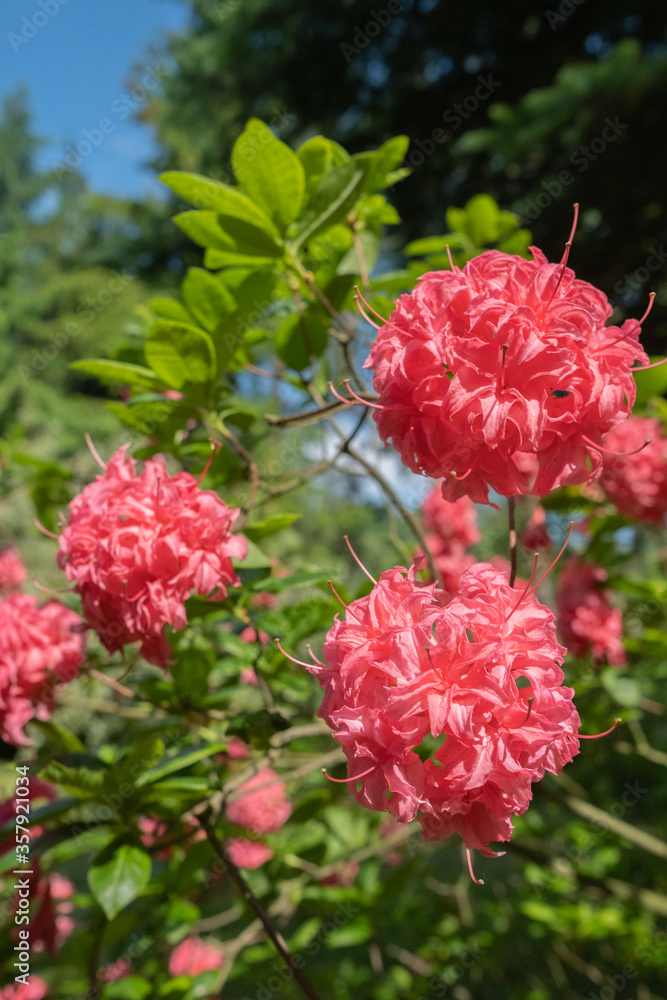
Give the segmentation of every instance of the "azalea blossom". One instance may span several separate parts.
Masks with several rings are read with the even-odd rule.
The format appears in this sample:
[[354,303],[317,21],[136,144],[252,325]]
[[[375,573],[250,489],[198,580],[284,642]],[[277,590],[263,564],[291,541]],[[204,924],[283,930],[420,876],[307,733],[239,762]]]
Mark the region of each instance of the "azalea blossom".
[[513,816],[525,812],[532,796],[531,785],[547,772],[558,773],[578,751],[579,718],[560,666],[566,651],[557,641],[553,614],[525,590],[511,589],[506,574],[479,562],[462,575],[457,596],[450,600],[436,584],[418,585],[411,570],[399,567],[383,572],[369,595],[352,602],[328,633],[324,647],[325,662],[307,666],[325,690],[318,714],[331,726],[348,759],[348,786],[359,802],[371,809],[390,812],[402,823],[418,818],[426,840],[443,839],[457,832],[468,846],[495,857],[489,842],[510,840]]
[[213,490],[203,490],[188,472],[169,475],[161,456],[148,460],[139,475],[125,444],[112,457],[102,474],[69,504],[69,520],[60,537],[58,562],[81,595],[84,617],[97,632],[108,652],[120,651],[126,643],[141,641],[141,654],[150,662],[166,668],[172,651],[164,633],[168,624],[176,631],[187,625],[185,601],[193,594],[224,600],[228,587],[240,585],[231,558],[244,559],[247,553],[247,539],[230,532],[240,510],[230,508]]
[[[425,539],[440,581],[449,594],[454,595],[457,591],[460,578],[463,572],[474,564],[475,557],[466,552],[466,547],[476,543],[481,537],[477,524],[477,514],[473,503],[465,496],[453,504],[443,498],[440,486],[436,486],[424,501],[422,512],[427,533]],[[422,568],[425,554],[419,549],[416,555],[417,565]]]
[[26,579],[26,570],[20,555],[16,549],[9,547],[0,550],[0,595],[13,590],[22,588]]
[[30,973],[27,984],[15,982],[10,983],[3,987],[0,987],[0,1000],[41,1000],[46,996],[48,991],[47,986],[43,979],[37,975]]
[[625,649],[622,644],[623,624],[621,612],[611,604],[609,591],[603,587],[608,575],[603,568],[586,563],[575,556],[565,563],[559,579],[557,598],[557,616],[558,630],[569,651],[576,657],[584,657],[588,652],[595,661],[606,659],[610,665],[626,665]]
[[48,720],[55,705],[54,693],[58,685],[73,680],[83,662],[84,646],[81,628],[83,623],[78,615],[54,599],[39,607],[35,596],[12,592],[0,600],[0,738],[16,745],[29,745],[31,741],[25,736],[24,727],[32,719]]
[[223,954],[222,949],[215,945],[210,944],[197,937],[189,937],[180,942],[171,953],[168,966],[168,972],[171,977],[186,976],[196,976],[204,972],[221,969],[223,961]]
[[277,773],[270,768],[262,768],[236,790],[235,795],[227,804],[226,813],[229,821],[259,834],[264,834],[282,829],[291,814],[292,808],[286,794],[286,786]]
[[[413,291],[400,297],[390,318],[382,324],[364,367],[374,370],[373,385],[380,397],[372,405],[381,440],[393,443],[406,466],[417,473],[443,479],[443,496],[451,502],[467,494],[476,502],[488,502],[488,487],[505,496],[532,494],[543,497],[560,485],[581,483],[597,478],[602,470],[602,443],[605,435],[629,416],[637,393],[631,369],[636,362],[646,365],[649,359],[639,344],[640,322],[627,319],[620,328],[605,325],[613,310],[603,293],[575,276],[565,263],[551,264],[537,247],[532,247],[533,261],[491,249],[468,262],[463,269],[427,273]],[[525,454],[536,456],[537,475],[527,472]]]
[[634,520],[663,525],[667,508],[667,440],[662,423],[654,418],[632,415],[627,421],[612,430],[605,439],[605,447],[608,453],[603,456],[603,469],[600,484],[620,513]]
[[260,841],[254,841],[244,838],[232,838],[227,841],[226,848],[229,858],[236,867],[251,870],[259,868],[273,857],[273,852],[268,845]]

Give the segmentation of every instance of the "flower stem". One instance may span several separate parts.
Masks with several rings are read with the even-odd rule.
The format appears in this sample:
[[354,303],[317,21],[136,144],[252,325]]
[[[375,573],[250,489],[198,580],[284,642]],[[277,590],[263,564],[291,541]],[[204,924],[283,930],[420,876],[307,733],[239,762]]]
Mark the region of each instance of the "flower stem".
[[517,570],[517,540],[515,520],[515,497],[511,495],[508,499],[509,539],[511,571],[510,569],[509,586],[513,587],[515,582]]
[[214,850],[225,866],[227,872],[236,885],[244,899],[248,902],[261,922],[267,935],[270,939],[281,957],[291,972],[295,980],[308,1000],[320,1000],[319,996],[300,968],[296,966],[284,940],[278,931],[274,928],[268,915],[259,901],[254,895],[237,867],[233,864],[225,851],[212,826],[209,816],[203,815],[199,820]]

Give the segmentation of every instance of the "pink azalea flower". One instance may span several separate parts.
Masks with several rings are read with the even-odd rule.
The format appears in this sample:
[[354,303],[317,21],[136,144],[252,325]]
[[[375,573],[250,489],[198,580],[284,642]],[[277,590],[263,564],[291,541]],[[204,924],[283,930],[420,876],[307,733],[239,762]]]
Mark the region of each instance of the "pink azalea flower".
[[104,983],[111,983],[125,978],[130,974],[132,966],[130,959],[122,957],[115,962],[107,965],[101,968],[98,974],[99,980]]
[[286,795],[286,786],[277,773],[269,768],[264,768],[240,786],[236,793],[237,797],[233,798],[226,806],[226,813],[229,821],[259,834],[264,834],[281,829],[291,815],[292,807]]
[[[605,439],[605,448],[617,455],[607,454],[603,455],[603,469],[600,484],[620,513],[635,520],[662,525],[667,509],[667,441],[662,424],[656,419],[634,415],[611,431]],[[645,440],[650,440],[650,444],[643,448]]]
[[226,754],[233,759],[246,759],[249,755],[249,750],[244,741],[234,736],[230,736],[227,741]]
[[242,684],[247,684],[253,686],[258,686],[259,683],[257,675],[254,669],[250,667],[246,667],[241,669],[239,678]]
[[463,497],[457,501],[451,502],[444,499],[439,484],[430,493],[424,502],[422,507],[424,523],[427,529],[444,541],[458,542],[461,546],[466,547],[476,544],[482,537],[477,525],[477,515],[475,507],[468,497]]
[[[511,839],[511,816],[525,812],[531,798],[531,784],[549,771],[557,774],[578,751],[579,719],[560,667],[565,651],[556,638],[553,614],[530,594],[509,587],[506,574],[479,562],[462,575],[457,596],[448,601],[436,584],[418,586],[411,571],[399,567],[383,572],[369,596],[353,601],[328,633],[323,652],[327,662],[308,667],[325,690],[319,715],[329,723],[348,758],[348,784],[353,795],[368,808],[393,814],[403,823],[418,818],[425,839],[443,839],[457,832],[468,846],[493,857],[489,842]],[[428,736],[445,740],[432,754],[419,748]]]
[[0,593],[6,593],[13,590],[22,588],[26,579],[26,570],[19,553],[14,548],[6,548],[0,551]]
[[223,962],[223,950],[217,946],[208,943],[197,937],[189,937],[180,942],[172,952],[169,959],[168,969],[170,977],[187,976],[196,976],[204,972],[220,969]]
[[239,633],[239,637],[243,642],[250,643],[258,643],[265,644],[270,643],[271,640],[269,635],[265,631],[258,629],[253,625],[249,625]]
[[40,1000],[48,994],[47,986],[42,978],[30,972],[27,984],[13,982],[3,987],[0,987],[0,1000]]
[[271,859],[274,855],[272,850],[264,842],[254,841],[243,838],[233,838],[227,841],[226,847],[229,857],[233,864],[240,868],[251,870],[257,869]]
[[13,592],[0,601],[0,738],[17,745],[29,745],[31,741],[25,736],[24,727],[33,717],[47,721],[54,707],[54,690],[59,684],[69,682],[76,676],[83,661],[84,644],[80,629],[82,622],[78,615],[56,601],[50,601],[38,608],[35,596]]
[[[605,326],[613,310],[603,293],[578,278],[564,264],[550,264],[538,248],[532,248],[534,260],[495,251],[486,252],[468,262],[464,268],[426,274],[416,289],[400,298],[389,320],[380,329],[365,366],[374,371],[373,385],[379,395],[374,415],[383,442],[392,442],[406,465],[415,472],[444,480],[443,496],[452,502],[466,494],[478,502],[488,502],[488,487],[505,496],[532,494],[543,497],[560,485],[586,482],[599,476],[603,462],[600,447],[604,436],[628,417],[637,394],[630,366],[649,361],[638,342],[640,323],[628,319],[621,328]],[[526,470],[525,453],[536,456],[537,477]]]
[[589,653],[595,661],[606,659],[610,665],[626,665],[625,651],[621,641],[623,630],[621,611],[611,605],[609,591],[602,587],[608,575],[602,567],[586,564],[575,556],[565,563],[559,579],[557,599],[557,614],[558,630],[569,651],[577,657],[582,657]]
[[546,511],[539,505],[535,507],[526,526],[519,539],[520,544],[529,552],[533,553],[545,551],[551,546],[552,542],[546,523]]
[[82,598],[84,617],[97,632],[109,652],[121,650],[126,643],[140,641],[142,655],[150,662],[166,668],[171,652],[164,630],[168,624],[178,631],[187,624],[185,602],[192,593],[203,596],[215,591],[214,599],[224,599],[228,586],[240,585],[230,558],[246,558],[247,540],[230,532],[240,510],[232,509],[211,490],[201,490],[193,476],[185,472],[169,475],[161,456],[146,461],[144,471],[137,475],[134,460],[126,454],[127,444],[117,451],[102,474],[69,504],[69,523],[61,534],[58,561]]

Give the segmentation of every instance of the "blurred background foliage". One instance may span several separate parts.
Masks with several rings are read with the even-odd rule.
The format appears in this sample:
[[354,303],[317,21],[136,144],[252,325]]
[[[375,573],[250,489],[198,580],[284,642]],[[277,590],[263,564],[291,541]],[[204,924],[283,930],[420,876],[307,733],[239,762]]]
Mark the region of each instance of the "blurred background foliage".
[[[553,259],[560,258],[576,199],[583,215],[570,260],[578,275],[604,290],[622,317],[641,314],[652,289],[658,300],[642,337],[650,353],[663,354],[667,340],[667,230],[661,138],[666,131],[667,11],[659,1],[470,3],[403,0],[386,22],[387,5],[323,0],[314,7],[292,0],[189,0],[191,29],[169,41],[163,90],[139,113],[160,140],[156,169],[194,171],[232,182],[231,149],[250,116],[261,118],[294,148],[319,132],[358,153],[401,133],[411,138],[403,163],[413,174],[390,186],[388,197],[400,217],[380,244],[376,274],[394,275],[373,291],[381,311],[424,270],[444,266],[442,233],[458,233],[458,263],[491,244],[525,254],[529,236]],[[268,900],[292,949],[307,956],[307,970],[324,998],[534,1000],[628,997],[665,1000],[667,851],[664,841],[667,646],[662,630],[667,599],[664,534],[603,516],[593,525],[592,554],[607,566],[625,616],[629,665],[624,673],[580,660],[566,666],[588,732],[620,712],[628,724],[607,740],[587,745],[562,777],[541,782],[504,858],[483,864],[486,888],[474,888],[463,871],[459,843],[423,845],[416,834],[398,841],[340,787],[325,786],[317,769],[292,786],[299,809],[272,842],[277,859],[247,877],[257,895]],[[18,545],[41,586],[63,586],[53,563],[54,545],[31,528],[34,514],[53,529],[58,512],[96,471],[80,440],[87,429],[105,456],[126,439],[148,451],[168,450],[168,428],[119,427],[117,417],[128,393],[70,364],[88,356],[137,362],[154,315],[148,301],[177,298],[186,269],[202,265],[202,253],[170,219],[187,206],[176,195],[142,204],[95,194],[77,173],[39,173],[25,94],[6,98],[0,124],[0,327],[1,541]],[[104,960],[130,955],[140,972],[126,988],[104,986],[108,1000],[207,996],[207,982],[171,984],[164,976],[165,956],[186,928],[229,940],[249,923],[229,883],[210,877],[215,861],[209,846],[177,843],[170,861],[156,861],[152,891],[115,918],[105,939]],[[373,572],[410,558],[415,541],[397,511],[350,470],[326,473],[284,499],[274,498],[265,513],[298,512],[300,520],[262,547],[284,566],[335,578],[348,599],[363,591],[364,581],[341,544],[347,532]],[[108,766],[145,734],[146,719],[123,715],[110,693],[87,677],[73,685],[57,720]],[[83,996],[90,982],[75,969],[81,955],[100,950],[99,915],[86,886],[85,860],[105,842],[94,831],[53,847],[48,862],[74,880],[83,929],[58,954],[53,996]],[[336,609],[325,588],[314,582],[305,592],[288,591],[279,612],[256,611],[252,623],[292,642],[320,639]],[[190,679],[144,669],[141,707],[157,734],[184,716],[191,728],[202,724]],[[282,474],[331,454],[332,442],[320,427],[300,426],[285,447],[275,429],[239,430],[263,470],[278,454]],[[272,988],[279,965],[270,947],[259,940],[241,951],[222,993],[233,1000],[299,996],[291,980]],[[221,647],[210,673],[239,716],[237,734],[263,753],[275,727],[263,704],[243,701]],[[287,721],[313,715],[320,695],[298,670],[269,650],[261,664],[287,699]],[[272,395],[267,382],[239,371],[232,378],[234,392],[259,413],[300,409],[297,373],[294,396]],[[212,482],[231,503],[247,494],[244,464],[227,448],[212,470]],[[494,232],[477,235],[469,199],[486,192],[502,207]],[[506,550],[505,522],[482,511],[481,559]],[[561,537],[572,511],[591,512],[579,494],[553,501],[549,525]],[[385,463],[409,510],[418,508],[423,484]],[[329,735],[291,744],[287,766],[299,767],[300,753],[331,750]],[[178,456],[191,469],[202,466],[203,441]],[[391,463],[370,436],[361,438],[373,462]],[[322,884],[311,873],[335,867],[339,884]],[[213,781],[204,764],[189,771],[193,783]],[[325,355],[320,380],[335,373],[336,359]],[[364,359],[371,331],[361,330],[358,361]],[[346,863],[359,862],[359,874],[346,886]],[[657,375],[641,403],[665,389]],[[103,713],[90,714],[95,699],[108,702]],[[105,661],[93,644],[93,663]]]

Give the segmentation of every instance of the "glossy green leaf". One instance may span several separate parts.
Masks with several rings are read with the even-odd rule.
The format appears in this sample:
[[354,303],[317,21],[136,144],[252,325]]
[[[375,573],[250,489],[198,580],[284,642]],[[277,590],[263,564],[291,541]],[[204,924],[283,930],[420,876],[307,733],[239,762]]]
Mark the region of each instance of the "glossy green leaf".
[[[636,373],[634,377],[637,388],[636,407],[644,407],[650,398],[662,396],[667,390],[667,363],[666,365],[645,371]],[[651,356],[650,362],[662,360],[663,359],[657,356]]]
[[332,152],[331,145],[323,136],[315,136],[300,146],[296,153],[304,168],[306,179],[306,189],[308,196],[315,190],[332,163]]
[[161,383],[152,370],[143,366],[110,360],[100,359],[87,359],[71,363],[71,368],[93,375],[105,384],[119,384],[154,389],[160,388]]
[[298,217],[302,205],[305,189],[305,171],[299,158],[287,145],[276,138],[266,124],[258,119],[252,117],[248,122],[244,131],[237,140],[232,151],[232,166],[242,191],[265,210],[282,232]]
[[202,268],[189,268],[181,287],[183,298],[188,311],[200,326],[209,332],[215,329],[223,316],[232,313],[237,306],[232,295],[222,282],[214,277],[206,270]]
[[221,251],[234,252],[234,241],[229,237],[225,236],[220,224],[218,214],[210,211],[187,211],[174,216],[172,221],[195,243],[204,248],[214,248]]
[[294,243],[297,249],[314,236],[345,218],[354,206],[364,188],[365,172],[355,161],[349,161],[327,172],[309,200],[299,223]]
[[313,357],[319,357],[326,348],[328,341],[328,322],[313,311],[308,311],[303,314],[292,314],[283,321],[276,332],[275,345],[277,353],[284,362],[297,371],[301,371],[309,365]]
[[175,299],[167,298],[155,298],[150,300],[148,304],[150,309],[154,315],[160,318],[168,319],[186,323],[191,322],[191,318],[187,310],[182,303]]
[[284,247],[281,241],[275,239],[264,230],[246,221],[230,216],[221,214],[217,217],[224,234],[233,240],[235,252],[251,256],[273,258],[282,256],[284,252]]
[[187,382],[198,384],[206,382],[215,375],[216,358],[213,343],[206,332],[197,328],[165,320],[158,320],[151,329],[145,348],[147,361],[158,377],[173,388],[179,389]]
[[279,234],[271,219],[257,203],[258,199],[253,200],[238,189],[197,174],[174,171],[161,174],[160,179],[179,195],[199,209],[237,218],[263,230],[274,238],[278,238]]
[[144,891],[150,880],[151,870],[151,860],[149,854],[137,847],[124,844],[118,847],[110,859],[101,864],[94,864],[88,873],[88,883],[94,897],[110,921]]
[[193,750],[187,750],[177,755],[167,758],[159,764],[140,775],[136,782],[137,788],[153,783],[170,774],[175,773],[186,768],[208,756],[212,756],[226,749],[226,743],[215,743],[204,747],[200,746]]
[[284,529],[294,523],[302,515],[298,514],[283,513],[274,515],[248,526],[244,530],[244,534],[253,541],[259,541],[263,538],[274,534]]

